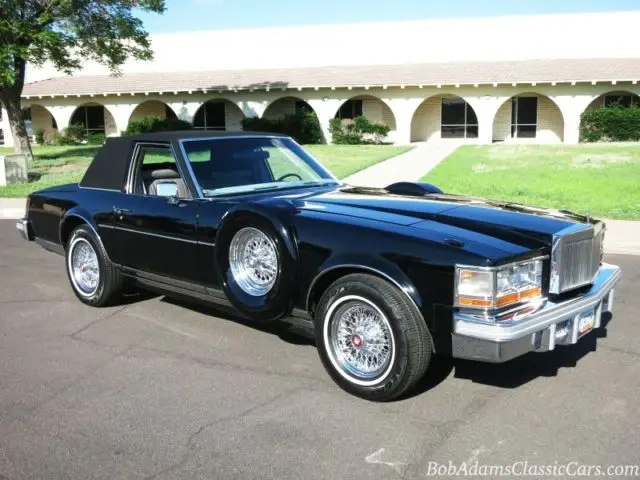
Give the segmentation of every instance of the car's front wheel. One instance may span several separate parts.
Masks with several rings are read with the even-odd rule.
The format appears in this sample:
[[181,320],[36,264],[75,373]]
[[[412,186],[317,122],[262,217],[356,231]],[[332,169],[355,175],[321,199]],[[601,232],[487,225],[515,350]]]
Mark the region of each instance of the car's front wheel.
[[98,307],[111,305],[119,299],[122,291],[122,280],[120,272],[110,261],[104,249],[92,230],[87,225],[80,225],[73,230],[66,245],[66,269],[70,283],[77,297],[85,304]]
[[315,313],[316,344],[324,366],[335,382],[351,394],[374,401],[387,401],[395,399],[410,389],[423,377],[429,364],[432,351],[432,341],[425,323],[414,304],[396,287],[383,279],[367,274],[352,274],[341,278],[329,286],[322,296]]

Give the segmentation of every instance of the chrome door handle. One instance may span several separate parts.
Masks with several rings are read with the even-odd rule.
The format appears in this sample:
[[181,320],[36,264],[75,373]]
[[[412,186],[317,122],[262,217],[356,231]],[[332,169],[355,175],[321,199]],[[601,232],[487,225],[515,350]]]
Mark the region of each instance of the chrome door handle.
[[116,207],[114,205],[113,210],[113,212],[115,216],[116,216],[118,220],[123,220],[125,214],[129,213],[131,211],[128,209]]

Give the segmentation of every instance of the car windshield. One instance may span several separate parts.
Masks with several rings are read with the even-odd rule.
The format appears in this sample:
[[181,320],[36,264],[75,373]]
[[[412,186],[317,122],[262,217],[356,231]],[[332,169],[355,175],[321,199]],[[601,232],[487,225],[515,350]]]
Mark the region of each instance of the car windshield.
[[229,137],[191,140],[185,140],[181,142],[185,155],[191,166],[196,180],[199,184],[204,196],[209,197],[260,191],[302,187],[312,185],[327,185],[339,183],[331,173],[305,151],[294,141],[285,137]]

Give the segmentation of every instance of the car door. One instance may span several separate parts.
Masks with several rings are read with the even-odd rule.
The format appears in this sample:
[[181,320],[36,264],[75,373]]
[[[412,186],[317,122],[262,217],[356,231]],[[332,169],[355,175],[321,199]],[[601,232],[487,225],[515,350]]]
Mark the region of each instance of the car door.
[[125,190],[113,204],[114,230],[117,240],[117,262],[141,276],[148,274],[153,275],[154,280],[169,283],[179,281],[201,284],[197,268],[197,219],[199,204],[192,194],[177,162],[173,149],[169,143],[145,143],[137,143],[134,151]]

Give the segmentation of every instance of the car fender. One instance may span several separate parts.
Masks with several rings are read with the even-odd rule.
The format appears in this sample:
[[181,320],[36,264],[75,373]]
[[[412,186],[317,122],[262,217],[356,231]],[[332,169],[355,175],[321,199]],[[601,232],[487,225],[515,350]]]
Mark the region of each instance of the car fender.
[[100,242],[101,240],[98,231],[96,223],[92,215],[84,208],[77,206],[66,211],[60,221],[59,230],[59,238],[60,244],[64,246],[65,228],[68,222],[74,219],[79,219],[89,226],[93,231]]
[[418,291],[408,276],[395,264],[383,258],[371,255],[364,255],[356,253],[344,254],[332,257],[322,264],[309,286],[306,296],[306,309],[311,312],[313,298],[314,288],[321,284],[323,278],[340,269],[347,271],[359,270],[363,271],[367,271],[384,278],[392,283],[402,291],[422,313],[423,301]]
[[[216,235],[216,261],[220,284],[229,300],[237,310],[250,319],[261,321],[270,321],[286,316],[292,309],[299,278],[298,252],[293,230],[288,220],[290,213],[285,203],[281,205],[269,206],[254,204],[241,204],[234,207],[227,212],[222,219]],[[227,246],[235,232],[245,224],[257,222],[267,227],[267,233],[274,237],[279,254],[279,277],[273,289],[264,296],[250,296],[239,288],[228,267],[228,251]]]

